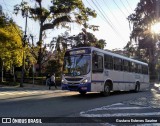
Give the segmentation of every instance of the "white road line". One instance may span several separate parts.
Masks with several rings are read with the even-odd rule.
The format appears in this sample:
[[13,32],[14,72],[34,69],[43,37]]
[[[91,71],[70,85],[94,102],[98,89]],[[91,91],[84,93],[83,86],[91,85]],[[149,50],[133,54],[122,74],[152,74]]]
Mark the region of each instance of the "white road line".
[[97,113],[99,110],[99,113],[100,113],[104,110],[127,110],[127,109],[131,110],[131,109],[133,110],[138,109],[138,110],[142,109],[140,110],[147,109],[151,109],[151,107],[125,107],[124,104],[120,103],[116,103],[118,104],[114,104],[106,106],[105,106],[98,108],[93,109],[86,111],[84,111],[80,112],[80,116],[85,117],[123,117],[127,116],[128,117],[133,116],[131,117],[138,116],[149,116],[153,115],[155,116],[160,115],[160,112],[150,112],[136,113],[132,112],[134,113],[114,113],[108,114],[107,111],[104,115],[103,113],[101,114],[88,114],[91,112],[93,113],[95,112]]
[[102,110],[110,107],[116,106],[125,105],[121,103],[115,103],[117,104],[107,105],[109,106],[104,106],[99,108],[95,108],[87,111],[87,112],[94,111]]
[[151,107],[121,107],[107,108],[103,107],[103,108],[96,109],[95,112],[97,110],[101,110],[99,111],[104,110],[120,110],[133,109],[146,109]]
[[96,111],[109,110],[120,110],[133,109],[147,109],[152,107],[117,107],[111,108],[113,107],[109,108],[108,106],[104,106],[104,107],[92,109],[87,111],[87,112],[92,111]]
[[131,117],[138,116],[143,116],[141,117],[145,116],[149,116],[154,115],[155,116],[160,115],[160,112],[151,112],[149,113],[121,113],[107,114],[81,114],[82,117],[126,117],[126,116],[128,117],[133,116]]

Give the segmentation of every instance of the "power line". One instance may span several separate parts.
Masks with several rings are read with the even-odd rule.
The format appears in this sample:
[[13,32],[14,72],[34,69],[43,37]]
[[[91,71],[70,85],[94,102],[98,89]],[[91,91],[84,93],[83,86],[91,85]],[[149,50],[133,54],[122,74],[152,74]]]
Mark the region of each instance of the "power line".
[[134,8],[133,10],[129,2],[127,1],[129,0],[126,0],[127,3],[129,7],[133,12],[134,10]]
[[[92,0],[92,2],[96,7],[99,11],[105,20],[106,20],[106,22],[109,24],[110,27],[112,28],[112,29],[124,41],[123,37],[119,33],[113,25],[112,23],[105,13],[102,8],[100,7],[101,8],[101,10],[99,8],[98,6],[100,6],[99,3],[95,0],[95,2]],[[98,4],[98,6],[95,4],[95,2]],[[102,11],[101,10],[102,10]],[[104,13],[104,14],[103,14]]]
[[92,2],[101,14],[102,16],[105,20],[105,23],[106,21],[108,25],[109,23],[109,26],[113,29],[111,30],[115,30],[112,25],[104,15],[97,5],[95,4],[93,0],[92,1]]
[[[86,0],[89,5],[90,5],[93,10],[97,10],[87,1],[89,0]],[[103,17],[102,15],[101,17],[101,15],[97,13],[102,19],[102,20],[106,22],[106,21]]]
[[[103,14],[99,14],[98,12],[96,12],[102,19],[105,22],[107,22],[107,24],[110,24],[110,23],[108,23],[108,20],[104,18]],[[86,0],[90,7],[90,5],[93,10],[96,10],[91,4],[90,2],[88,2],[88,0]],[[110,27],[113,31],[116,36],[118,35],[115,33],[114,28],[112,28],[112,25],[109,25]],[[100,10],[98,9],[100,13],[101,13]],[[93,3],[93,2],[92,2]],[[97,7],[96,7],[97,8]],[[106,20],[107,20],[107,21]]]
[[[116,21],[118,24],[119,22],[118,20],[112,11],[110,9],[105,0],[103,0],[104,3],[107,8]],[[120,23],[119,25],[121,25]],[[126,18],[126,17],[125,16],[125,18]]]
[[116,0],[113,0],[113,1],[117,7],[126,18],[127,16],[126,15],[121,9],[115,1]]
[[130,14],[130,13],[125,5],[122,0],[120,0],[120,1],[128,13]]

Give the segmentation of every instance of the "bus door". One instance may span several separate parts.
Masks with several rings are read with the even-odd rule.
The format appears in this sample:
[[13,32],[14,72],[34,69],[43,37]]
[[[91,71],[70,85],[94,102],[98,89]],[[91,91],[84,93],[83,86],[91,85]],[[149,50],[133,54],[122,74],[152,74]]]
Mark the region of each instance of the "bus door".
[[103,57],[105,56],[103,54],[95,51],[93,51],[92,54],[92,82],[91,89],[92,91],[96,91],[97,92],[102,91],[104,83],[104,77],[103,73],[104,67],[103,63],[104,59]]

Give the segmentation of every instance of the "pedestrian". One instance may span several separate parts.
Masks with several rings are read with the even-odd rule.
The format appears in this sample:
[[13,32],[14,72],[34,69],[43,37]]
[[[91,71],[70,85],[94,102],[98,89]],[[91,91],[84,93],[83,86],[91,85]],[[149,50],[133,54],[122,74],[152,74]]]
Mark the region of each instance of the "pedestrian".
[[49,86],[51,84],[51,80],[50,76],[51,78],[50,74],[47,74],[46,77],[46,86]]
[[51,77],[51,86],[53,86],[54,85],[57,90],[57,88],[55,80],[55,74],[53,73]]

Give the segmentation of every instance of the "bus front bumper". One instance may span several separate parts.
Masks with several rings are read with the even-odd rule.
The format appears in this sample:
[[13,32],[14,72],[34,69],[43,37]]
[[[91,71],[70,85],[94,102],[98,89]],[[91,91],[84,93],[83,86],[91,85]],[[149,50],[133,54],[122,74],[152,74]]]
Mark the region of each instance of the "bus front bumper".
[[62,90],[76,91],[81,92],[82,91],[87,92],[91,92],[91,83],[79,84],[62,84],[64,83],[61,84]]

